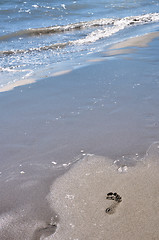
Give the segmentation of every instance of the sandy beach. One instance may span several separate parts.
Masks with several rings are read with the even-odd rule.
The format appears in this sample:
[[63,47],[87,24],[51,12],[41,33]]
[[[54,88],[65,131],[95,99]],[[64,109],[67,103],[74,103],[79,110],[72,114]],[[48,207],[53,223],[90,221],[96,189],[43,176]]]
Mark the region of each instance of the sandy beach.
[[[60,220],[55,234],[47,239],[84,239],[82,240],[91,239],[116,239],[123,240],[127,239],[134,240],[138,240],[142,238],[146,240],[155,239],[157,240],[159,235],[158,225],[159,217],[158,213],[159,203],[159,192],[158,187],[159,177],[158,175],[159,165],[158,161],[159,157],[159,144],[154,144],[148,151],[145,158],[135,167],[130,168],[125,165],[118,168],[113,164],[110,164],[111,161],[102,157],[88,155],[67,173],[57,180],[52,186],[50,195],[48,197],[51,206],[57,210]],[[122,201],[118,202],[110,199],[106,200],[107,193],[111,192],[120,194]],[[111,210],[108,212],[104,211],[107,209]]]
[[[35,240],[42,239],[71,240],[101,239],[138,240],[142,238],[146,240],[157,240],[159,235],[158,226],[159,217],[157,211],[159,206],[158,189],[159,178],[158,174],[159,144],[154,142],[159,141],[159,112],[158,107],[159,99],[158,40],[158,32],[142,37],[111,46],[103,52],[97,53],[90,57],[90,61],[85,63],[85,66],[69,71],[61,71],[48,78],[40,80],[34,79],[28,85],[24,82],[16,83],[17,87],[12,85],[12,91],[3,90],[0,94],[0,108],[1,112],[0,125],[1,132],[0,145],[0,202],[0,239],[6,240],[15,239]],[[119,204],[114,200],[105,199],[109,192],[117,193],[123,198]],[[112,214],[107,214],[105,210],[112,207]]]

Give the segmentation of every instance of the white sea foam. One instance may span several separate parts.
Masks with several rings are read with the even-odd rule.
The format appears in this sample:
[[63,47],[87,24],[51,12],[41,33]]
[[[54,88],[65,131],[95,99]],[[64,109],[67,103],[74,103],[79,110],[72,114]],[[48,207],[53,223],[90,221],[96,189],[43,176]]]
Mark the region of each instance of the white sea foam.
[[139,16],[135,16],[127,17],[119,19],[102,19],[90,22],[87,23],[82,26],[85,27],[91,27],[91,25],[105,26],[104,29],[98,29],[90,33],[84,38],[73,41],[70,43],[77,44],[83,44],[95,42],[100,39],[107,37],[109,37],[114,34],[126,28],[126,27],[130,27],[132,25],[137,25],[146,24],[152,22],[158,22],[159,20],[159,13],[154,13],[152,14],[147,14]]
[[[29,53],[35,51],[40,51],[52,49],[60,49],[68,46],[69,45],[81,45],[95,42],[103,38],[109,37],[118,32],[130,26],[146,24],[159,21],[159,13],[151,13],[153,14],[148,14],[136,16],[132,16],[123,18],[113,18],[106,18],[100,19],[84,22],[75,23],[62,26],[55,26],[43,28],[27,29],[29,30],[21,31],[5,36],[0,37],[0,40],[16,36],[26,35],[33,35],[52,34],[69,31],[83,29],[88,29],[90,30],[95,28],[95,30],[93,30],[89,33],[84,38],[80,38],[76,40],[70,40],[67,42],[57,43],[49,45],[37,47],[33,47],[29,49],[20,49],[0,51],[0,55],[7,54],[5,55],[16,54],[22,54]],[[103,29],[99,29],[100,26]]]

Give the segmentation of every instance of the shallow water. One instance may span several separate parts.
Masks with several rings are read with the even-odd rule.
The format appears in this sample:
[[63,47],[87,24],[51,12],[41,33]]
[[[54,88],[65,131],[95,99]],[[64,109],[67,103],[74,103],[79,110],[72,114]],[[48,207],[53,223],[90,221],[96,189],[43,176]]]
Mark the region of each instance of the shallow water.
[[158,26],[159,17],[158,10],[158,1],[101,1],[80,1],[48,1],[44,3],[41,1],[36,2],[30,1],[29,2],[12,0],[12,2],[4,1],[0,5],[1,22],[0,35],[0,87],[8,86],[18,81],[24,80],[30,82],[31,79],[37,80],[49,75],[66,67],[66,65],[72,68],[82,64],[90,54],[103,50],[109,44],[133,37],[139,35],[155,31]]

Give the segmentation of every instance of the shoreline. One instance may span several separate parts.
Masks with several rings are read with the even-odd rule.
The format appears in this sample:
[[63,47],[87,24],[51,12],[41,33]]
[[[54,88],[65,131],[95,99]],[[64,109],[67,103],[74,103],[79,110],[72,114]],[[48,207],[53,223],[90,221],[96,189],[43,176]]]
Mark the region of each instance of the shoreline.
[[[108,56],[112,56],[124,54],[128,54],[132,53],[136,51],[134,48],[136,47],[140,48],[147,47],[149,43],[159,36],[159,32],[158,31],[156,32],[149,33],[139,36],[133,37],[127,40],[122,41],[115,44],[111,44],[110,48],[109,46],[106,52],[103,52]],[[31,78],[28,79],[20,80],[0,88],[0,93],[10,91],[17,87],[27,85],[38,82],[40,80],[36,79],[29,79]],[[52,73],[51,76],[54,77],[65,74],[68,74],[71,70],[72,72],[72,66],[71,69],[62,70]],[[93,58],[92,56],[92,59],[87,60],[87,64],[88,62],[91,64],[99,62],[104,60],[101,58]]]

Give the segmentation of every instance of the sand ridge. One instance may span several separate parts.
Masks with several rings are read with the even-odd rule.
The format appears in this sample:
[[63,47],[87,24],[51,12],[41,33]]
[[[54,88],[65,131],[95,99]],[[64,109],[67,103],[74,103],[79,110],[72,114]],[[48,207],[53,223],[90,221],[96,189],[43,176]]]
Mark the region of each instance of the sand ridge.
[[121,42],[114,44],[110,47],[109,47],[107,52],[106,53],[105,51],[106,55],[111,56],[115,55],[126,54],[136,52],[136,48],[139,47],[139,48],[148,47],[148,44],[154,39],[159,37],[159,32],[151,32],[153,33],[149,33],[142,36],[137,36]]

